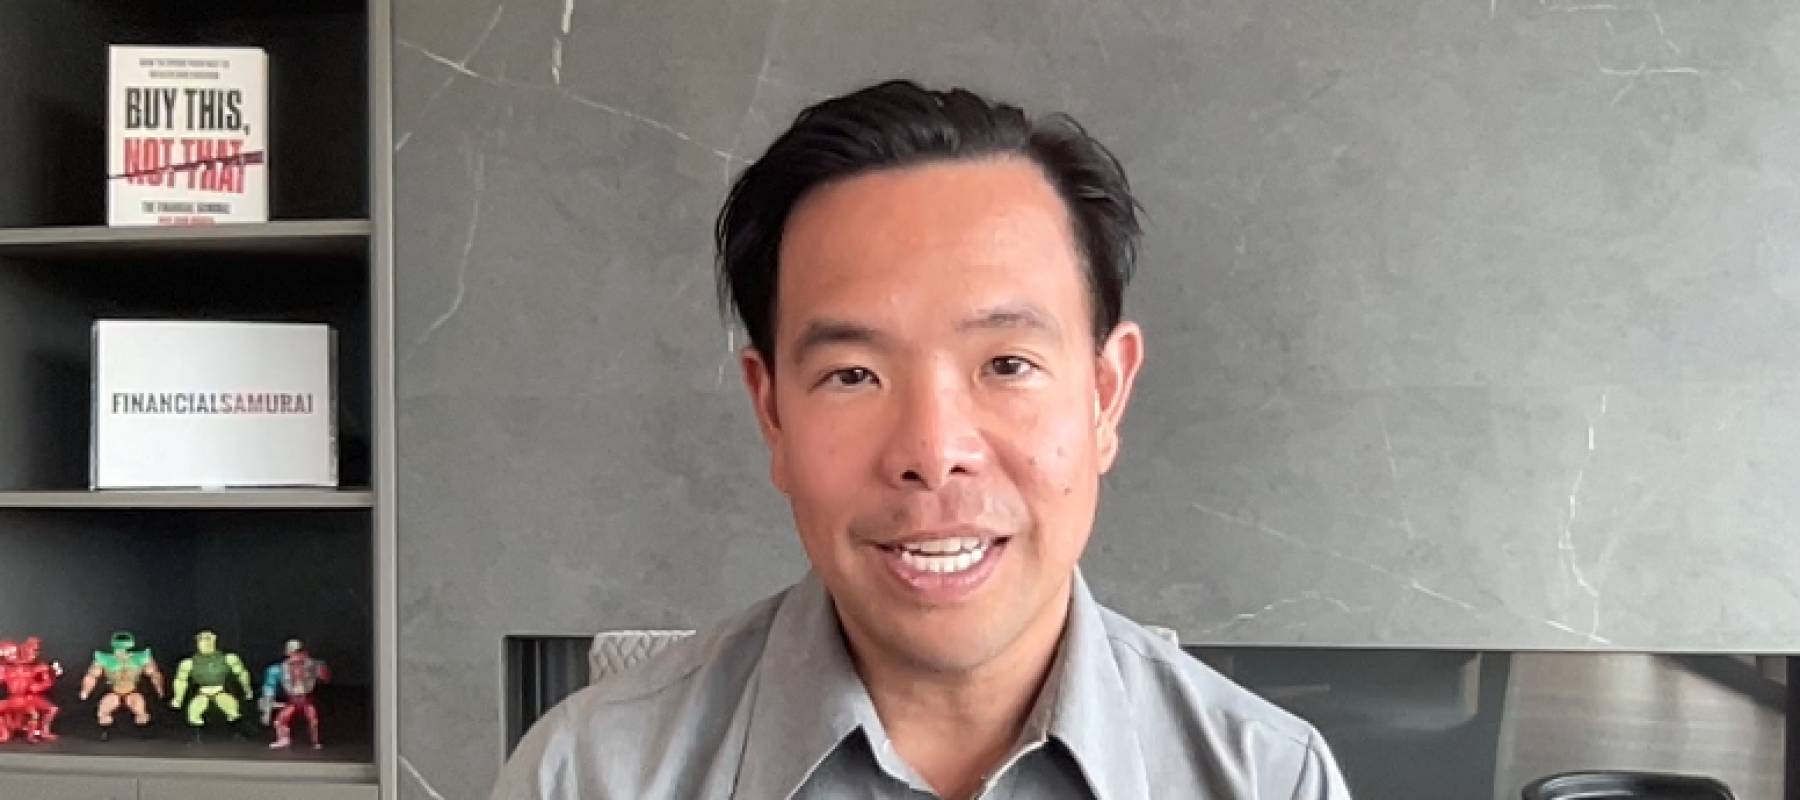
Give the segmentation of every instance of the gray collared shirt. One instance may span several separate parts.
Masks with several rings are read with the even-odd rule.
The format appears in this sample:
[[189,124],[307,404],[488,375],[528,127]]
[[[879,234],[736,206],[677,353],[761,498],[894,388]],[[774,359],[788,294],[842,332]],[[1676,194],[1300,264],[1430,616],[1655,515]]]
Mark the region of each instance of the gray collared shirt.
[[[619,800],[643,798],[929,798],[936,797],[893,748],[845,649],[830,596],[815,575],[809,577],[709,633],[692,638],[638,667],[574,694],[537,723],[508,762],[493,793],[494,800]],[[1237,686],[1171,644],[1097,603],[1077,572],[1067,626],[1050,675],[1010,757],[986,780],[979,799],[1036,798],[1213,798],[1239,800],[1347,800],[1350,796],[1326,744],[1312,726]]]

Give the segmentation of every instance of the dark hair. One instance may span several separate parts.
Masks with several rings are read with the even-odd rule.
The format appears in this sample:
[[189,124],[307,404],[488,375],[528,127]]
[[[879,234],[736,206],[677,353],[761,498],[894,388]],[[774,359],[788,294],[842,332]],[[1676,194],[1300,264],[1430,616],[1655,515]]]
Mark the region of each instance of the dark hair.
[[933,91],[909,81],[889,81],[821,102],[804,110],[790,127],[733,184],[715,225],[719,303],[734,307],[754,346],[773,367],[779,247],[791,211],[808,192],[830,182],[872,171],[934,161],[1014,154],[1028,158],[1043,170],[1068,207],[1072,231],[1086,269],[1096,343],[1103,341],[1120,320],[1123,290],[1133,274],[1139,236],[1138,207],[1119,161],[1068,115],[1059,114],[1033,119],[1015,106],[991,102],[965,90]]

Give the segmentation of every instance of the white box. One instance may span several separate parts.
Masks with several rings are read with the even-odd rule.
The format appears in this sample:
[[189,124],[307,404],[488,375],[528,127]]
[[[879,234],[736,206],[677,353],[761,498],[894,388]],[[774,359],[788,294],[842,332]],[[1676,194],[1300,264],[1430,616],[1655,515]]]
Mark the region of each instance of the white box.
[[174,321],[101,320],[94,324],[94,382],[92,486],[98,488],[336,487],[335,332],[323,324]]
[[107,165],[108,223],[117,226],[150,225],[194,225],[268,221],[267,55],[258,48],[179,47],[111,45],[107,121]]

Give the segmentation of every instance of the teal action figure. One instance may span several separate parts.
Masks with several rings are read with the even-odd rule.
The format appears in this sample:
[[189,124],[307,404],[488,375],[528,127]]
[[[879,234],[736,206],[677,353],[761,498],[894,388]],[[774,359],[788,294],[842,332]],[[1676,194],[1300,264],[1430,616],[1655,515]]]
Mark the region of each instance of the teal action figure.
[[79,698],[85,701],[91,696],[101,679],[107,680],[109,690],[98,704],[97,719],[101,728],[100,739],[108,740],[114,723],[114,714],[122,704],[131,712],[141,735],[148,735],[151,718],[146,700],[138,689],[141,678],[149,678],[159,698],[164,696],[163,677],[149,648],[138,650],[135,637],[129,632],[120,631],[113,634],[110,641],[111,651],[97,651],[82,683]]
[[[196,635],[196,653],[179,664],[175,679],[172,707],[181,710],[190,682],[196,689],[186,706],[186,717],[195,741],[199,740],[205,725],[205,716],[210,707],[216,706],[230,725],[237,726],[243,717],[238,699],[229,691],[231,679],[235,678],[241,687],[245,701],[255,701],[250,674],[237,654],[219,651],[215,632],[203,630]],[[241,737],[242,730],[236,732]]]

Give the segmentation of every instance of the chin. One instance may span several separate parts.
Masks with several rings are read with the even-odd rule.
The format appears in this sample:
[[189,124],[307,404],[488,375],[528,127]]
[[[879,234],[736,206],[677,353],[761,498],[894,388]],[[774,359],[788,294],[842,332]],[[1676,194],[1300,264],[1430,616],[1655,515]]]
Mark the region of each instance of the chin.
[[894,648],[899,656],[914,670],[921,673],[954,674],[969,672],[992,659],[994,648],[981,646],[986,643],[915,642]]
[[948,612],[939,611],[925,614],[925,619],[908,620],[904,623],[886,622],[878,635],[883,648],[920,670],[932,672],[964,672],[986,663],[1006,647],[1016,635],[1008,636],[1004,626],[989,613],[973,608],[963,608]]

